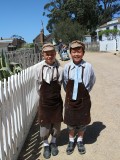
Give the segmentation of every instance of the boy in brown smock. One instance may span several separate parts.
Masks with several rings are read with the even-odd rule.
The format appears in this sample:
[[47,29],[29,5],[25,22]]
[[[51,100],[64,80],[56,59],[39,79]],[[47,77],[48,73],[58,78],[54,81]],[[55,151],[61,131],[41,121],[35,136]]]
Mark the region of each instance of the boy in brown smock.
[[[36,78],[35,76],[36,81],[36,85],[38,93],[40,97],[39,101],[38,114],[38,118],[40,126],[40,136],[43,141],[44,150],[43,155],[46,159],[50,158],[51,154],[55,157],[58,153],[58,149],[56,145],[56,138],[58,134],[60,131],[61,123],[63,120],[62,114],[63,106],[63,102],[61,96],[61,85],[63,77],[63,71],[62,67],[60,67],[56,59],[55,60],[56,55],[55,46],[50,43],[48,43],[44,45],[43,44],[42,51],[44,58],[44,60],[39,63],[36,72]],[[47,141],[51,133],[51,139],[50,143]]]
[[90,63],[87,62],[83,60],[83,58],[85,51],[85,45],[81,42],[78,40],[71,42],[70,47],[70,52],[72,60],[72,61],[65,65],[64,70],[64,88],[66,92],[65,107],[64,119],[64,123],[67,124],[69,131],[69,142],[66,151],[69,156],[74,150],[75,145],[75,141],[74,137],[77,130],[77,144],[78,150],[80,154],[84,154],[86,152],[85,147],[83,143],[83,138],[86,127],[90,122],[91,120],[90,114],[91,102],[89,93],[91,90],[95,82],[95,77],[93,69]]

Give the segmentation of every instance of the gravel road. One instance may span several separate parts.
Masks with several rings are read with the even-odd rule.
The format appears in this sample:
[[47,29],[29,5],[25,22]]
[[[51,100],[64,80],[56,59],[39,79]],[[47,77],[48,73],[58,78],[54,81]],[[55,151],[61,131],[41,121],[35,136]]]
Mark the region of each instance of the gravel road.
[[[62,123],[61,133],[57,141],[59,150],[59,154],[55,157],[51,156],[50,160],[79,160],[77,159],[84,160],[120,160],[120,56],[112,53],[102,53],[92,52],[90,53],[85,53],[84,59],[92,64],[95,72],[96,78],[96,82],[93,89],[90,94],[92,102],[91,114],[92,120],[88,126],[85,134],[84,139],[86,150],[86,154],[82,155],[79,154],[76,147],[72,155],[66,155],[66,150],[68,139],[68,133],[66,127],[66,125]],[[18,160],[44,160],[42,154],[43,152],[42,145],[39,138],[39,127],[36,119],[31,128],[25,144]],[[61,61],[58,55],[57,57],[63,67],[68,61]],[[62,96],[64,101],[65,93],[62,87]],[[30,145],[30,143],[33,137],[37,140]],[[34,144],[33,147],[31,145]],[[29,148],[29,153],[28,151]]]

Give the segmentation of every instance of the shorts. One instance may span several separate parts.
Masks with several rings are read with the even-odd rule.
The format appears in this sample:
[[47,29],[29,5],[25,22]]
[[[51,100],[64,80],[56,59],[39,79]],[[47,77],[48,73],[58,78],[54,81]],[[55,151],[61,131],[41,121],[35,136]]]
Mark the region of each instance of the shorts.
[[42,140],[48,139],[48,138],[50,134],[55,137],[57,137],[60,132],[61,125],[61,121],[60,123],[48,124],[44,125],[40,125],[40,136]]
[[68,130],[70,131],[71,130],[84,131],[86,130],[86,125],[73,126],[67,125]]

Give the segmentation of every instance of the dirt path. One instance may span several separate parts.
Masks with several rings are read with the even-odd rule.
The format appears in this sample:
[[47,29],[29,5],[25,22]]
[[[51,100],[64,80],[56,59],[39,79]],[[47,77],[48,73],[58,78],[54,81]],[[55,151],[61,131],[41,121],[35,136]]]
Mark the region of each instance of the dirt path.
[[[116,56],[111,53],[86,53],[83,58],[92,64],[96,75],[96,84],[91,92],[92,108],[91,110],[92,120],[90,124],[87,128],[84,139],[86,150],[86,154],[81,156],[78,152],[76,147],[72,155],[66,155],[66,150],[68,139],[68,134],[66,129],[66,125],[62,124],[61,133],[59,138],[57,142],[59,149],[59,154],[55,157],[51,156],[50,160],[79,160],[77,159],[86,160],[120,160],[120,151],[119,153],[120,147],[120,56]],[[43,151],[39,136],[39,126],[36,119],[35,120],[27,138],[24,146],[19,156],[18,160],[44,160],[42,155]],[[65,93],[62,88],[62,96],[64,101]],[[65,63],[68,63],[60,60],[61,65],[64,66]]]

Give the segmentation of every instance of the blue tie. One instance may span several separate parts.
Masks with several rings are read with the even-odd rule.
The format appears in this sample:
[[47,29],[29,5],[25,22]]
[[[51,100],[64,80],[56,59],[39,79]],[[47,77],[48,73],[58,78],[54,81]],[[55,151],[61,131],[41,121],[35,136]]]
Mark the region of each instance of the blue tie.
[[72,99],[75,100],[77,99],[78,87],[78,71],[79,67],[77,66],[75,66],[75,70],[74,83],[73,92]]

